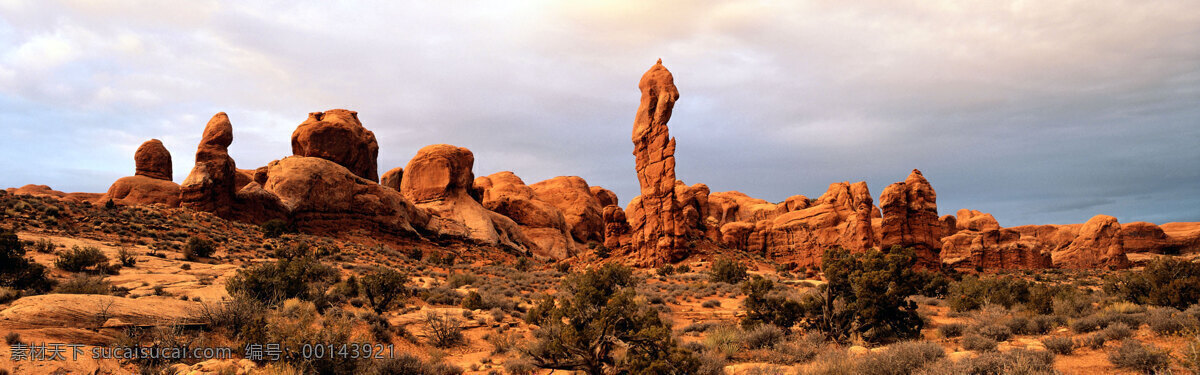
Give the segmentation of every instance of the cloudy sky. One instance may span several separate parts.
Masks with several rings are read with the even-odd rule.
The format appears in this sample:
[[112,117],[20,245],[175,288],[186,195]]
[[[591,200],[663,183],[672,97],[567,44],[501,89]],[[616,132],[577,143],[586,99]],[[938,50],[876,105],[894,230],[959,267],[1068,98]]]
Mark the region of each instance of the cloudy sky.
[[810,2],[606,1],[484,1],[272,2],[0,1],[0,188],[38,182],[65,191],[103,192],[114,179],[133,174],[132,152],[145,140],[159,137],[173,153],[177,183],[188,174],[203,126],[216,111],[228,112],[236,131],[231,153],[241,168],[254,168],[290,154],[289,134],[311,111],[352,108],[380,140],[380,171],[403,165],[425,144],[450,143],[474,150],[476,176],[511,169],[529,184],[558,175],[577,175],[618,192],[624,205],[637,192],[630,135],[639,96],[637,80],[659,57],[673,73],[681,95],[670,125],[677,142],[678,177],[688,183],[704,182],[714,191],[737,190],[775,202],[796,194],[818,197],[831,182],[866,180],[875,195],[918,167],[937,189],[941,214],[968,207],[994,213],[1002,225],[1082,222],[1101,212],[1125,221],[1200,221],[1200,1],[814,1]]

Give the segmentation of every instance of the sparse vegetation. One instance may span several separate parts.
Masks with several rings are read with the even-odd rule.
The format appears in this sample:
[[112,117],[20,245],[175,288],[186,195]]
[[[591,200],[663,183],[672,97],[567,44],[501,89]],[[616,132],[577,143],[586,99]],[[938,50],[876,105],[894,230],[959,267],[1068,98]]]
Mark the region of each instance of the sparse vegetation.
[[461,323],[458,318],[446,313],[444,313],[430,311],[425,313],[422,321],[426,329],[426,333],[430,340],[430,344],[436,347],[443,348],[454,346],[462,342],[464,338],[462,332]]
[[113,287],[101,277],[95,276],[80,275],[60,284],[54,290],[55,293],[68,294],[109,294]]
[[21,290],[27,289],[37,292],[44,292],[52,287],[53,283],[47,276],[47,268],[24,257],[26,253],[24,245],[15,234],[10,231],[0,231],[0,286]]
[[387,311],[395,305],[399,304],[400,298],[406,296],[408,293],[406,285],[407,281],[407,276],[391,268],[381,268],[372,271],[361,278],[362,292],[369,302],[373,310],[378,314]]
[[71,250],[59,254],[55,262],[55,266],[60,269],[70,272],[101,272],[108,261],[108,257],[98,248],[89,246],[81,248],[75,245]]
[[916,310],[918,306],[907,298],[917,293],[919,280],[913,269],[916,254],[910,249],[894,248],[886,253],[874,250],[852,255],[847,249],[829,249],[823,254],[822,265],[827,283],[820,286],[816,293],[807,294],[801,303],[806,328],[825,335],[828,339],[839,342],[847,342],[853,335],[867,342],[877,343],[916,338],[924,324]]
[[722,258],[713,262],[709,275],[709,279],[713,282],[722,282],[732,284],[739,283],[747,278],[747,266],[742,263],[732,259],[726,258]]
[[1170,356],[1168,352],[1152,345],[1145,344],[1136,340],[1129,339],[1122,342],[1119,346],[1108,353],[1109,361],[1118,367],[1141,372],[1147,374],[1157,374],[1168,368],[1170,361]]
[[1042,340],[1043,345],[1051,352],[1060,355],[1068,355],[1073,353],[1075,346],[1075,342],[1070,337],[1054,336]]
[[322,263],[310,254],[290,259],[286,258],[241,269],[227,282],[226,289],[232,295],[243,294],[269,305],[273,305],[290,298],[298,298],[310,301],[322,301],[329,286],[336,282],[338,278],[337,271],[331,267]]
[[197,237],[193,236],[188,239],[184,247],[183,252],[185,259],[194,260],[201,258],[208,258],[215,252],[216,246],[212,240],[205,238]]
[[797,302],[772,293],[775,288],[773,282],[760,276],[756,276],[742,285],[742,290],[747,296],[743,303],[746,314],[742,320],[742,325],[747,328],[762,324],[767,324],[786,329],[790,329],[801,316],[801,305]]
[[1177,309],[1185,309],[1200,302],[1200,263],[1174,258],[1160,258],[1151,262],[1140,271],[1126,271],[1122,274],[1107,278],[1105,285],[1105,290],[1127,301],[1148,305],[1173,307]]
[[[700,364],[691,353],[679,347],[672,336],[669,324],[661,319],[657,310],[636,302],[635,282],[631,268],[611,263],[583,273],[571,275],[562,283],[564,293],[556,298],[547,298],[545,310],[533,318],[541,327],[533,332],[536,340],[527,351],[537,367],[583,371],[589,374],[604,374],[606,368],[633,369],[644,374],[694,373]],[[626,346],[626,354],[619,360],[612,355],[618,344]]]

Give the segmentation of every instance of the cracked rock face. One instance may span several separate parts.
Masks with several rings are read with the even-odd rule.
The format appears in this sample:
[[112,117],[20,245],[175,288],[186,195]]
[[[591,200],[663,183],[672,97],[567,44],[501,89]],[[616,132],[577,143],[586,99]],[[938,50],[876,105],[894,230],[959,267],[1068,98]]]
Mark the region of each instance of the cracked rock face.
[[171,155],[159,139],[152,139],[142,144],[136,151],[134,156],[136,169],[135,175],[140,176],[144,176],[155,179],[171,181],[173,178],[172,162]]
[[227,115],[223,111],[213,116],[206,126],[195,157],[196,161],[195,166],[181,185],[181,206],[225,216],[232,211],[235,200],[237,171],[235,163],[228,153],[228,148],[233,139],[233,128]]
[[308,119],[299,125],[293,133],[291,139],[293,154],[297,156],[317,157],[332,161],[345,167],[359,177],[378,182],[377,160],[379,149],[374,133],[364,127],[358,117],[357,112],[343,109],[336,109],[327,111],[310,113]]
[[631,226],[631,243],[636,264],[658,265],[675,261],[684,257],[681,228],[681,213],[675,198],[675,140],[670,137],[667,124],[671,116],[673,106],[679,95],[670,72],[659,61],[643,75],[639,84],[641,99],[634,123],[632,137],[637,174],[640,186],[640,195],[631,201],[628,212]]
[[917,254],[917,266],[933,269],[940,268],[941,237],[945,232],[944,224],[939,220],[936,203],[936,193],[919,170],[914,169],[905,181],[892,184],[885,188],[880,197],[880,206],[882,210],[881,241],[881,248],[886,250],[894,246],[913,248]]

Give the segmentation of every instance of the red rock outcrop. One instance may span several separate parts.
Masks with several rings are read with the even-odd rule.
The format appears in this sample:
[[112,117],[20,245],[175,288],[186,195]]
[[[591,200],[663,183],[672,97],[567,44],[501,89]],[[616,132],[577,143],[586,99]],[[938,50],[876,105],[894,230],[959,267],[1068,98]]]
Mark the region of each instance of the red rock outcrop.
[[119,179],[112,184],[105,195],[100,200],[105,201],[111,199],[115,202],[130,205],[139,205],[162,204],[173,207],[180,205],[180,186],[172,181],[153,178],[142,175],[136,175]]
[[591,192],[590,186],[582,178],[575,176],[560,176],[533,184],[529,186],[540,200],[551,204],[562,212],[574,240],[585,244],[591,242],[601,243],[604,239],[604,222],[602,216],[602,207],[599,201]]
[[1178,249],[1171,249],[1178,252],[1195,252],[1200,251],[1200,222],[1173,222],[1163,224],[1160,227],[1169,238],[1174,242]]
[[195,166],[181,185],[181,203],[183,207],[214,213],[224,217],[230,217],[234,210],[236,176],[237,172],[235,162],[228,154],[228,147],[233,141],[233,129],[228,117],[222,112],[213,116],[206,126],[200,143],[197,150]]
[[612,191],[599,186],[592,185],[589,188],[592,194],[597,200],[601,207],[605,207],[615,205],[619,205],[619,200],[616,194]]
[[1119,269],[1128,268],[1130,264],[1125,254],[1123,237],[1120,224],[1115,217],[1104,215],[1097,215],[1090,219],[1080,227],[1076,238],[1064,249],[1052,253],[1054,267],[1062,268],[1074,268],[1083,269],[1102,268]]
[[327,232],[358,228],[397,234],[418,235],[430,225],[430,217],[425,211],[416,207],[399,192],[361,178],[342,166],[326,159],[313,157],[292,156],[270,162],[266,168],[266,182],[261,186],[255,181],[238,193],[248,201],[252,197],[269,207],[271,198],[277,199],[295,225],[307,231],[316,232]]
[[566,220],[562,212],[552,204],[539,199],[538,195],[517,176],[511,172],[506,171],[475,179],[474,185],[481,193],[481,203],[483,207],[512,219],[520,226],[523,233],[535,245],[529,250],[534,254],[560,260],[572,256],[576,253],[576,247]]
[[1176,252],[1175,244],[1158,225],[1146,222],[1134,222],[1124,224],[1120,227],[1124,238],[1124,248],[1127,253],[1137,253],[1148,252],[1153,253],[1172,252]]
[[135,176],[143,176],[155,179],[171,181],[173,179],[172,162],[170,153],[158,139],[152,139],[145,142],[136,150],[134,155],[135,163]]
[[26,195],[42,197],[47,197],[77,202],[105,203],[107,199],[102,199],[105,194],[97,193],[90,193],[76,192],[68,193],[54,190],[47,185],[28,184],[18,188],[7,188],[5,192],[16,195]]
[[[777,205],[747,197],[739,192],[715,193],[709,195],[711,222],[723,222],[720,227],[720,241],[726,247],[758,253],[780,262],[793,262],[800,266],[817,267],[821,265],[821,257],[826,249],[840,247],[859,252],[877,246],[871,218],[878,215],[867,186],[864,182],[851,183],[832,183],[827,191],[806,208],[786,212],[786,204]],[[729,201],[741,201],[743,204],[731,205]]]
[[667,124],[671,116],[673,106],[679,95],[671,74],[659,61],[640,79],[641,101],[635,118],[632,135],[637,174],[640,186],[640,195],[632,199],[627,212],[631,227],[632,261],[644,265],[659,265],[680,260],[686,256],[683,244],[682,231],[679,224],[681,213],[677,204],[674,189],[676,181],[674,152],[675,141],[669,134]]
[[[678,208],[681,216],[678,224],[686,237],[693,239],[709,235],[715,239],[719,228],[707,222],[710,190],[707,185],[700,183],[694,184],[689,186],[681,181],[676,181],[675,188],[675,194]],[[714,229],[709,233],[708,228]]]
[[180,186],[171,181],[172,173],[171,157],[169,152],[158,139],[152,139],[143,143],[136,151],[134,155],[135,167],[135,175],[119,179],[112,184],[108,190],[99,200],[105,202],[111,199],[116,203],[131,205],[146,204],[162,204],[173,207],[180,205]]
[[377,159],[379,148],[374,134],[363,126],[356,112],[343,109],[335,109],[323,112],[312,112],[304,122],[299,125],[293,133],[291,139],[293,154],[297,156],[317,157],[329,160],[345,167],[356,175],[372,181],[378,181]]
[[880,247],[885,250],[897,246],[914,249],[918,258],[917,266],[934,269],[940,268],[941,235],[945,232],[939,220],[936,203],[936,193],[919,170],[914,169],[905,181],[892,184],[885,188],[881,195],[880,204],[882,210],[881,239]]
[[467,149],[449,145],[441,144],[427,146],[419,150],[416,156],[404,167],[405,175],[401,182],[401,193],[416,205],[445,220],[438,225],[441,233],[522,250],[526,250],[530,240],[524,236],[516,222],[509,218],[485,208],[469,194],[473,188],[474,178],[472,170],[474,160],[473,153]]
[[947,237],[952,235],[958,232],[959,230],[957,226],[957,220],[956,216],[952,215],[944,215],[939,218],[939,220],[943,229],[942,238]]
[[954,267],[978,267],[992,269],[1039,269],[1052,267],[1051,253],[1038,241],[1022,237],[1021,233],[1012,229],[987,229],[982,231],[963,230],[942,239],[941,257],[944,264]]
[[957,211],[956,225],[959,230],[986,231],[1000,228],[998,221],[989,213],[983,213],[977,210],[961,209]]
[[629,237],[630,227],[624,210],[619,204],[619,199],[615,193],[607,189],[597,186],[590,187],[592,193],[599,202],[602,208],[601,214],[604,227],[604,246],[609,249],[620,249],[629,243]]
[[403,176],[403,167],[397,167],[388,171],[381,177],[380,182],[381,185],[391,188],[399,192],[401,183]]

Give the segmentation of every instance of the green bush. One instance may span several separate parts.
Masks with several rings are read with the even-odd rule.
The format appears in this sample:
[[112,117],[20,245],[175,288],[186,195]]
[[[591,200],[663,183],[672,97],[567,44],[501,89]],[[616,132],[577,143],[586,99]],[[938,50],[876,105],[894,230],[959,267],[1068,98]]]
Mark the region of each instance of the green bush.
[[280,219],[272,219],[263,223],[260,227],[260,229],[263,234],[264,238],[277,238],[286,233],[289,233],[294,231],[288,223],[287,221]]
[[1077,333],[1087,333],[1096,331],[1106,326],[1108,321],[1102,316],[1098,314],[1094,314],[1071,321],[1070,326],[1071,330]]
[[121,247],[118,251],[117,258],[121,265],[125,267],[134,267],[137,261],[135,254],[126,247]]
[[46,238],[44,238],[35,242],[34,247],[35,251],[40,253],[44,253],[48,254],[53,252],[57,246],[53,242]]
[[1105,290],[1110,293],[1121,297],[1125,300],[1145,305],[1166,306],[1183,309],[1200,302],[1200,264],[1185,260],[1168,257],[1155,259],[1140,271],[1127,271],[1120,275],[1107,278],[1105,284]]
[[1013,333],[1009,327],[997,324],[987,325],[980,328],[978,333],[983,336],[996,341],[1006,341],[1010,339]]
[[751,349],[756,349],[769,348],[782,341],[786,333],[777,326],[768,324],[761,324],[748,329],[744,333],[743,340],[746,346]]
[[704,344],[707,348],[720,353],[726,356],[732,356],[741,350],[744,340],[744,331],[736,326],[723,325],[709,330],[704,340]]
[[660,276],[664,277],[672,275],[676,272],[676,268],[670,264],[657,268],[656,273]]
[[1060,355],[1068,355],[1073,353],[1075,346],[1074,340],[1069,337],[1057,336],[1042,339],[1042,342],[1048,351]]
[[468,310],[474,310],[481,309],[485,308],[481,294],[475,291],[470,291],[462,300],[460,304],[461,307]]
[[389,310],[393,305],[400,304],[400,299],[408,294],[406,284],[408,280],[407,276],[391,268],[379,268],[368,273],[361,278],[361,291],[366,297],[374,311],[379,314]]
[[407,353],[401,353],[398,357],[375,361],[371,361],[373,366],[365,373],[371,375],[462,375],[463,369],[457,367],[446,363],[436,363],[426,362],[411,354]]
[[742,319],[742,325],[747,328],[762,324],[769,324],[785,329],[790,329],[801,316],[801,305],[797,302],[778,295],[773,294],[774,286],[772,281],[758,275],[742,284],[742,290],[747,296],[743,303],[746,314]]
[[710,281],[715,282],[723,282],[731,284],[736,284],[746,279],[748,267],[742,263],[728,258],[722,258],[713,262],[709,275]]
[[183,252],[184,257],[189,260],[194,260],[200,258],[206,258],[211,256],[215,251],[215,245],[212,240],[193,236],[188,239],[184,247]]
[[1029,375],[1054,375],[1060,373],[1053,368],[1054,354],[1044,351],[1034,351],[1022,349],[1014,349],[1006,353],[992,352],[986,352],[974,357],[964,358],[957,361],[943,360],[928,366],[914,373],[922,375],[954,375],[965,374],[988,375],[1016,374]]
[[[535,340],[527,350],[534,364],[542,368],[584,371],[589,374],[601,374],[611,370],[646,374],[695,373],[700,364],[692,353],[680,347],[672,335],[671,325],[660,317],[658,310],[637,302],[636,281],[630,267],[609,263],[584,273],[569,275],[561,284],[559,297],[548,297],[539,306],[537,316],[532,318],[541,325],[534,333]],[[620,358],[615,358],[612,351],[622,345],[626,354]]]
[[109,294],[113,287],[101,277],[80,275],[60,284],[54,289],[54,293],[67,294]]
[[815,293],[806,294],[800,305],[806,328],[818,332],[833,341],[846,342],[854,335],[869,343],[878,343],[917,338],[925,323],[916,311],[918,306],[907,298],[916,294],[919,283],[918,277],[913,271],[916,259],[912,249],[903,249],[896,247],[886,253],[875,250],[854,254],[841,248],[828,250],[823,255],[822,267],[827,282],[819,287]]
[[909,341],[892,344],[880,351],[871,353],[860,359],[857,368],[857,374],[874,375],[906,375],[911,373],[914,369],[918,369],[929,363],[933,363],[945,356],[944,350],[937,343],[917,341]]
[[1054,312],[1056,299],[1068,299],[1072,301],[1077,300],[1078,292],[1071,288],[1064,286],[1049,286],[1044,284],[1022,280],[1014,277],[986,277],[968,276],[950,285],[948,292],[948,304],[953,311],[960,312],[974,310],[990,304],[997,305],[1010,309],[1016,306],[1022,306],[1026,309],[1039,314],[1046,314]]
[[966,325],[961,323],[946,323],[938,326],[938,331],[941,337],[946,338],[950,338],[962,336],[966,329]]
[[1200,374],[1200,337],[1196,337],[1189,342],[1180,352],[1180,364],[1187,370],[1194,374]]
[[286,299],[297,298],[309,301],[319,301],[328,287],[337,282],[339,276],[337,270],[310,256],[291,259],[281,259],[238,270],[236,274],[228,280],[226,288],[230,295],[243,294],[269,305],[274,305]]
[[108,257],[99,249],[95,247],[87,247],[81,248],[77,246],[73,246],[71,250],[66,252],[60,253],[55,262],[55,266],[60,269],[71,272],[100,272],[103,266],[107,265]]
[[349,356],[331,355],[319,356],[311,355],[305,356],[302,351],[295,348],[301,348],[305,345],[319,345],[337,348],[360,342],[368,342],[368,338],[355,333],[353,316],[349,314],[338,314],[332,313],[322,316],[312,302],[295,299],[289,299],[282,302],[269,314],[264,329],[266,343],[278,343],[285,348],[293,348],[290,352],[285,352],[283,360],[301,369],[303,373],[330,374],[350,374],[362,372],[368,364],[367,360],[353,358]]
[[12,231],[0,231],[0,287],[5,287],[22,290],[32,290],[38,292],[48,291],[54,284],[47,276],[47,268],[25,257],[24,243]]
[[1153,309],[1147,315],[1147,322],[1151,330],[1160,335],[1177,335],[1189,330],[1193,330],[1199,325],[1196,318],[1185,314],[1176,309],[1167,307]]
[[1102,337],[1107,341],[1122,340],[1133,336],[1133,332],[1126,324],[1117,322],[1109,325],[1105,328],[1096,334]]
[[442,313],[427,311],[422,319],[426,330],[426,334],[430,341],[430,344],[436,347],[443,348],[454,346],[464,341],[464,337],[462,333],[461,321],[457,318],[446,313]]
[[986,351],[995,350],[997,346],[997,342],[989,338],[976,334],[968,334],[961,339],[961,344],[964,349],[975,351]]
[[1152,345],[1144,344],[1139,341],[1130,339],[1122,342],[1120,346],[1110,351],[1108,354],[1109,361],[1118,367],[1141,372],[1147,374],[1153,374],[1160,373],[1168,368],[1170,361],[1170,355],[1168,351],[1160,349]]

